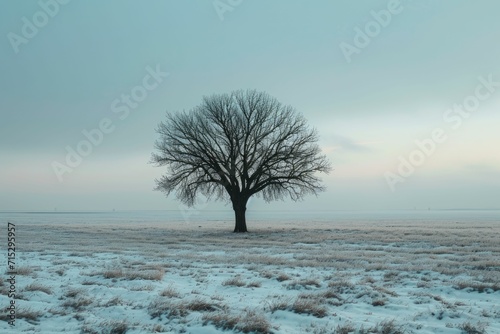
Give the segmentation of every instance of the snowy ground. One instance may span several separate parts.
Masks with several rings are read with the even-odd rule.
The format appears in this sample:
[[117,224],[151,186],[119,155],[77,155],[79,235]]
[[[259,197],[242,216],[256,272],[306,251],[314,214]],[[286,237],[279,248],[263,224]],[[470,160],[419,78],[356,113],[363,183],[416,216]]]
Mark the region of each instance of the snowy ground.
[[[0,333],[38,332],[43,333],[218,333],[227,332],[298,333],[500,333],[500,224],[471,224],[449,223],[439,226],[435,223],[396,224],[392,223],[363,224],[354,222],[338,223],[279,223],[249,222],[251,233],[242,235],[231,234],[232,222],[209,222],[202,224],[163,223],[134,225],[131,221],[119,225],[63,224],[17,224],[16,328],[8,326],[4,309],[0,315]],[[9,304],[7,275],[2,275],[0,282],[0,306]],[[7,250],[5,240],[1,240],[2,249]],[[2,268],[6,268],[6,260],[2,257]]]

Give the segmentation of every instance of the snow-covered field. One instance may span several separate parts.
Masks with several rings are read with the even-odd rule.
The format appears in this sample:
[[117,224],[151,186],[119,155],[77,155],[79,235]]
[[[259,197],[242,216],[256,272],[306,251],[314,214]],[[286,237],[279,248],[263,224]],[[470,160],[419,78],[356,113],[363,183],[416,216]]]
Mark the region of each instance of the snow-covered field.
[[[0,281],[0,333],[38,332],[43,333],[213,333],[231,332],[290,333],[500,333],[500,223],[387,223],[255,222],[249,221],[249,234],[232,234],[232,222],[214,222],[187,225],[182,223],[134,224],[130,221],[119,224],[17,224],[16,327],[9,326],[4,308],[10,301],[7,294],[10,285],[5,274]],[[2,252],[7,250],[6,240],[1,240]],[[2,268],[6,268],[6,258],[2,257]]]

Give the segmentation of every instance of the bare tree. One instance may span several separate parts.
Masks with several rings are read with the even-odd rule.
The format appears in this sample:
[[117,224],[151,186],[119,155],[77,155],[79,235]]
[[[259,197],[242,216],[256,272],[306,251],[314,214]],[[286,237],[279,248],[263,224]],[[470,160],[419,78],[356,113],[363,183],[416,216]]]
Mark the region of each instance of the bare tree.
[[204,97],[201,104],[188,112],[174,113],[167,113],[166,121],[160,123],[157,129],[160,139],[154,144],[158,153],[152,155],[152,162],[159,166],[167,166],[167,173],[157,180],[156,190],[163,191],[167,196],[175,190],[177,198],[188,206],[194,205],[197,194],[202,194],[210,198],[230,200],[235,213],[235,225],[234,232],[247,232],[245,213],[248,200],[253,195],[262,195],[265,201],[281,199],[287,196],[296,201],[307,194],[316,194],[323,189],[316,174],[320,172],[329,173],[331,166],[316,143],[318,139],[317,132],[307,126],[306,120],[291,107],[283,105],[274,98],[263,92],[251,91],[236,91],[229,94],[215,95]]

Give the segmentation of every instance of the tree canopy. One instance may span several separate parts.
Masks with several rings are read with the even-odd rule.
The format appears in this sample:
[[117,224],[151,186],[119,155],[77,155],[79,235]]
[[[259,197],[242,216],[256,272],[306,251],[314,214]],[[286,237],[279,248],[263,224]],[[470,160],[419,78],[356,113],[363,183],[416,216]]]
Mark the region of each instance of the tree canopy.
[[318,136],[316,131],[308,126],[305,118],[290,106],[284,105],[266,93],[252,90],[246,91],[239,90],[228,94],[220,94],[204,97],[201,104],[187,112],[167,113],[165,121],[158,124],[157,132],[160,137],[155,144],[156,153],[152,154],[152,161],[158,166],[166,166],[168,171],[158,180],[156,189],[164,192],[167,196],[174,191],[179,200],[189,206],[194,205],[197,195],[202,194],[208,198],[231,200],[235,213],[235,232],[247,232],[245,214],[247,201],[252,195],[262,196],[264,200],[271,201],[288,197],[296,201],[308,194],[317,194],[324,189],[317,174],[330,172],[331,166],[317,144]]

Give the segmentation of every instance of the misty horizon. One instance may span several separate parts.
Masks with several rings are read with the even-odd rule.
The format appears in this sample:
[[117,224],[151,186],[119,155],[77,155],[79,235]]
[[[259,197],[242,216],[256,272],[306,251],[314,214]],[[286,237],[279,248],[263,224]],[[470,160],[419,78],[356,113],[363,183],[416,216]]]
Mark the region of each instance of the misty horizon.
[[[155,129],[165,118],[165,112],[188,111],[200,104],[204,96],[244,89],[264,91],[296,109],[318,133],[320,150],[331,161],[333,169],[328,175],[321,175],[326,191],[297,203],[289,200],[266,203],[261,198],[252,198],[255,210],[399,210],[416,208],[457,209],[499,209],[500,183],[500,158],[494,146],[500,139],[497,128],[500,123],[500,75],[498,71],[499,45],[492,43],[500,26],[495,16],[497,3],[488,2],[489,10],[469,2],[439,2],[377,1],[364,4],[321,1],[314,4],[296,1],[266,3],[257,1],[243,2],[228,9],[211,3],[155,2],[146,7],[134,1],[123,7],[115,1],[104,2],[97,9],[89,3],[72,1],[47,9],[36,2],[8,2],[1,14],[0,29],[6,37],[0,47],[2,58],[1,68],[2,130],[0,134],[0,210],[149,210],[176,210],[180,204],[174,197],[154,191],[155,181],[165,171],[150,164],[156,136]],[[231,209],[223,203],[210,202],[206,209]],[[181,13],[187,15],[193,23],[187,25]],[[46,22],[33,21],[44,15],[48,17]]]

